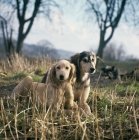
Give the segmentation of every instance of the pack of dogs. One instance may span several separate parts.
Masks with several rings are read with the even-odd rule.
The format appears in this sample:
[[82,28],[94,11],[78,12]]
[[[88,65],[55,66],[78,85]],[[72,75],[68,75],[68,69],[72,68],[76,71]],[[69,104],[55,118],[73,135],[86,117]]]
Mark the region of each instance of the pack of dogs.
[[17,99],[17,98],[21,100],[28,98],[29,96],[33,97],[33,99],[39,106],[46,105],[46,109],[49,109],[54,111],[57,112],[60,110],[62,105],[64,106],[64,110],[66,110],[70,112],[76,110],[74,111],[79,111],[80,115],[81,114],[92,116],[93,115],[91,111],[90,107],[87,102],[88,97],[90,92],[90,74],[94,74],[96,70],[95,65],[96,67],[96,60],[97,58],[94,52],[89,52],[83,51],[85,52],[78,53],[72,56],[71,57],[69,61],[65,60],[60,60],[53,64],[51,68],[47,71],[42,80],[40,83],[36,82],[33,82],[32,76],[28,76],[23,79],[14,89],[11,95],[11,99]]
[[109,77],[107,78],[114,80],[112,79],[116,79],[120,82],[128,79],[131,79],[139,81],[139,67],[137,67],[133,70],[131,72],[122,74],[120,71],[120,69],[119,69],[114,66],[110,66],[106,65],[105,67],[101,68],[102,72],[101,76]]
[[[69,61],[65,60],[60,60],[53,64],[51,68],[47,71],[43,78],[41,82],[34,82],[31,76],[28,76],[23,79],[14,89],[11,95],[11,99],[14,99],[25,100],[29,97],[33,97],[33,101],[39,105],[40,106],[46,105],[46,109],[57,112],[61,109],[62,105],[64,109],[67,114],[72,114],[74,110],[75,111],[77,112],[78,111],[80,115],[89,116],[93,116],[93,114],[89,105],[87,102],[89,96],[90,90],[90,75],[95,73],[96,69],[96,65],[97,57],[95,53],[91,52],[84,51],[71,56],[71,57]],[[107,67],[102,68],[103,73],[108,75],[111,79],[121,78],[121,76],[119,70],[114,67],[115,66],[111,67],[105,66]],[[139,79],[139,68],[133,71],[132,74],[136,79]]]

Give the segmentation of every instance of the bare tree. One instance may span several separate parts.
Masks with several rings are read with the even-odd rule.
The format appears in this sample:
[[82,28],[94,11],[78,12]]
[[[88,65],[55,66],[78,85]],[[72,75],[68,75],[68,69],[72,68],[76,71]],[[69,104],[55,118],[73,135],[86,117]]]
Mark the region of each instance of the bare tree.
[[13,8],[11,11],[10,7],[8,10],[8,6],[3,2],[5,2],[4,0],[0,0],[0,29],[2,34],[1,35],[2,39],[1,37],[2,44],[1,49],[3,49],[3,54],[4,58],[6,55],[7,57],[10,61],[10,58],[14,51],[14,46],[12,38],[13,32],[13,30],[10,24],[9,23],[11,19],[11,17],[13,13]]
[[[58,8],[58,4],[55,1],[51,0],[45,0],[47,1],[39,0],[34,0],[34,5],[33,4],[32,2],[32,6],[34,6],[34,9],[33,8],[32,15],[28,18],[26,19],[27,10],[29,10],[26,8],[30,8],[28,6],[30,1],[32,0],[22,0],[23,4],[22,5],[21,0],[16,0],[17,13],[17,17],[19,22],[18,36],[17,43],[17,47],[16,51],[17,53],[21,53],[22,51],[23,42],[26,37],[30,31],[33,24],[35,18],[38,13],[45,13],[50,20],[50,14],[51,10],[50,7],[53,6],[57,6]],[[25,31],[25,25],[28,25],[26,29]]]
[[[29,33],[33,25],[35,19],[38,13],[39,14],[44,14],[47,16],[44,18],[51,20],[51,13],[53,8],[54,10],[54,7],[59,7],[59,5],[54,1],[56,0],[9,0],[5,1],[1,0],[2,2],[7,4],[8,5],[13,8],[13,11],[16,11],[17,18],[19,23],[18,31],[17,40],[16,52],[19,54],[23,53],[22,52],[23,43],[25,39]],[[29,14],[30,16],[30,17],[28,16]]]
[[[33,24],[35,18],[38,12],[41,2],[41,0],[36,0],[34,5],[34,9],[30,18],[26,19],[25,18],[26,16],[27,6],[29,2],[29,0],[23,0],[23,5],[21,5],[21,1],[20,0],[16,0],[17,12],[17,16],[19,23],[18,35],[17,44],[16,52],[19,53],[21,53],[23,44],[23,42],[26,37],[30,31]],[[25,25],[28,21],[29,22],[26,31],[25,29]]]
[[7,21],[4,17],[0,15],[0,21],[2,33],[4,45],[5,47],[5,51],[6,55],[10,61],[10,57],[12,53],[13,55],[14,50],[14,46],[12,40],[12,36],[13,30],[10,28],[9,30],[8,26]]
[[[127,0],[104,0],[98,1],[90,0],[86,0],[89,6],[89,8],[88,10],[93,12],[95,15],[98,25],[98,26],[100,30],[100,36],[98,49],[97,53],[98,57],[99,55],[102,59],[103,55],[103,51],[106,45],[111,39],[113,36],[114,32],[118,25],[122,15],[124,11],[124,10]],[[109,32],[109,36],[108,34]]]

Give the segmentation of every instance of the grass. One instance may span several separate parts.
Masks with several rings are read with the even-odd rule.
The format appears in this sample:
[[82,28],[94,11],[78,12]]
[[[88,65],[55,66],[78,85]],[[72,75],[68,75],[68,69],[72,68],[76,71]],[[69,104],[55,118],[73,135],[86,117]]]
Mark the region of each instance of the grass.
[[[91,89],[89,97],[88,102],[92,110],[93,114],[95,118],[89,116],[87,117],[83,117],[78,114],[69,116],[67,116],[62,112],[64,112],[62,107],[61,110],[58,114],[54,115],[54,114],[44,109],[40,111],[37,105],[33,103],[31,98],[29,98],[28,103],[24,102],[15,101],[11,100],[6,96],[0,99],[0,140],[5,139],[9,140],[10,139],[33,139],[35,140],[40,139],[44,140],[45,139],[49,140],[53,139],[60,140],[105,140],[109,139],[120,140],[138,139],[139,137],[139,100],[139,85],[138,81],[134,81],[130,79],[120,84],[117,83],[106,86],[101,87],[97,86],[92,88]],[[30,63],[22,58],[20,58],[24,64],[20,63],[20,67],[18,67],[18,64],[14,64],[20,69],[15,70],[14,66],[10,71],[6,61],[2,68],[0,72],[4,74],[0,79],[1,85],[5,84],[6,85],[14,83],[17,83],[27,75],[31,75],[34,81],[40,81],[46,69],[48,69],[52,64],[52,62],[43,62],[43,66],[39,61],[41,60],[35,60],[31,63]]]
[[25,76],[30,75],[32,76],[33,80],[37,82],[41,81],[42,78],[46,71],[50,68],[54,61],[47,59],[48,60],[40,58],[29,59],[21,57],[20,58],[17,54],[15,57],[11,58],[11,62],[10,64],[9,60],[1,60],[0,65],[0,86],[4,84],[4,85],[6,84],[19,83]]
[[[133,139],[138,137],[137,128],[135,124],[137,121],[137,117],[138,116],[134,115],[135,109],[135,99],[132,100],[125,100],[121,104],[119,99],[116,103],[114,100],[118,97],[110,93],[102,97],[104,98],[99,97],[100,93],[99,89],[98,91],[93,94],[91,99],[95,98],[93,106],[94,111],[93,112],[96,118],[95,120],[90,117],[84,118],[78,116],[74,116],[68,117],[63,115],[54,117],[52,114],[47,114],[44,110],[44,113],[39,113],[36,107],[33,109],[34,105],[31,104],[26,107],[21,104],[17,102],[12,102],[8,99],[1,99],[1,125],[0,131],[1,137],[6,138],[16,138],[14,139],[24,138],[55,139],[60,139],[58,140],[65,139],[117,139],[119,136],[119,139]],[[131,99],[132,99],[133,95],[131,95]],[[131,130],[130,135],[128,134]],[[126,96],[125,98],[130,98]],[[132,105],[132,110],[131,108]]]

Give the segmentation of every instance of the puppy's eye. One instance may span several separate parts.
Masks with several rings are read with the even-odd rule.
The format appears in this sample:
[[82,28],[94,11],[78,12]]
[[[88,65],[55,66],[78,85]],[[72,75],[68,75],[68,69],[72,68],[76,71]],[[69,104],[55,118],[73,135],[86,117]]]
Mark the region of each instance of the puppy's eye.
[[67,71],[69,68],[70,67],[66,67]]
[[84,58],[83,62],[87,63],[87,60],[85,59]]
[[60,69],[59,65],[57,68],[58,69]]

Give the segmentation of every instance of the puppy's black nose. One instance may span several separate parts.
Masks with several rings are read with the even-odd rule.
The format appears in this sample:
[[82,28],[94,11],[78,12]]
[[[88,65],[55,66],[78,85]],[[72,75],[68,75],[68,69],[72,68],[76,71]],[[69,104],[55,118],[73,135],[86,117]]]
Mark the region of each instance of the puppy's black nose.
[[62,75],[59,76],[61,81],[62,80],[64,79],[64,76]]
[[90,68],[90,71],[91,73],[95,71],[95,69],[94,68]]

